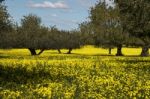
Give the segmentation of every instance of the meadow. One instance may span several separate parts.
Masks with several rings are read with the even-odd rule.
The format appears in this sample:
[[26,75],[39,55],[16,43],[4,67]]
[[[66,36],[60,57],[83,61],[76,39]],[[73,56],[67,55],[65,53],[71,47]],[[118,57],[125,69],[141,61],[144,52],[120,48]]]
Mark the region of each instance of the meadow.
[[[116,49],[112,49],[112,55],[108,55],[108,49],[95,48],[91,46],[87,46],[80,49],[73,50],[73,54],[67,55],[69,54],[60,54],[55,50],[48,50],[39,56],[31,56],[27,49],[20,49],[0,50],[0,99],[40,99],[38,98],[45,99],[150,99],[150,57],[139,57],[141,49],[139,48],[123,48],[123,54],[127,56],[115,57]],[[67,52],[67,50],[62,50],[63,53]]]

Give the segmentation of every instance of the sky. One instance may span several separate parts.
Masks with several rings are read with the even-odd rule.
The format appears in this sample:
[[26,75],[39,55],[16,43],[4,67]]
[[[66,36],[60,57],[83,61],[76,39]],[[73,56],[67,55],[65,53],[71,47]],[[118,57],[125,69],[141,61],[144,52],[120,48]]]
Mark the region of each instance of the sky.
[[98,0],[6,0],[5,3],[8,9],[8,11],[13,19],[13,21],[18,23],[19,25],[21,18],[22,20],[23,16],[27,15],[33,13],[31,14],[35,14],[40,17],[41,17],[42,21],[42,24],[49,27],[52,26],[56,25],[57,28],[65,30],[70,30],[78,28],[78,24],[87,20],[88,20],[89,13],[90,7],[94,6],[97,1]]

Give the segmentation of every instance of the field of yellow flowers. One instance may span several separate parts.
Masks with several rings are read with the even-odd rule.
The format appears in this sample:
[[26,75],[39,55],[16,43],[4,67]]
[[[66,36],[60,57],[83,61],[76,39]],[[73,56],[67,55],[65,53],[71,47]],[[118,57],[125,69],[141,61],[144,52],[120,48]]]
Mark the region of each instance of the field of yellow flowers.
[[[0,50],[0,99],[37,99],[41,98],[48,99],[115,99],[150,99],[150,57],[139,57],[136,55],[140,54],[140,48],[124,48],[123,52],[126,56],[118,57],[114,56],[116,49],[112,49],[112,55],[107,55],[108,52],[107,49],[94,48],[90,46],[88,46],[81,49],[77,49],[72,52],[74,53],[70,55],[66,54],[57,54],[57,51],[53,50],[54,51],[45,51],[42,55],[38,56],[30,56],[28,50],[24,49]],[[67,50],[63,50],[64,53]]]

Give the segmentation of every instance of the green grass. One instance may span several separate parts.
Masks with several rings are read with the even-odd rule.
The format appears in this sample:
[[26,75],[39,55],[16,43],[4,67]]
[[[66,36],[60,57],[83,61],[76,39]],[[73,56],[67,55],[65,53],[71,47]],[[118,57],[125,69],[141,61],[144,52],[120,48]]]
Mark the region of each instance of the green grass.
[[[127,56],[119,57],[114,56],[116,52],[116,48],[112,50],[112,55],[108,55],[108,49],[95,48],[91,46],[87,46],[80,49],[73,50],[73,54],[69,55],[67,54],[60,54],[55,50],[48,50],[39,56],[30,56],[28,49],[18,49],[4,50],[0,50],[0,98],[5,99],[37,99],[41,98],[48,99],[107,99],[131,99],[135,98],[144,99],[150,99],[150,57],[139,57],[141,49],[139,48],[123,48],[123,53]],[[67,50],[62,50],[63,53],[67,53]]]

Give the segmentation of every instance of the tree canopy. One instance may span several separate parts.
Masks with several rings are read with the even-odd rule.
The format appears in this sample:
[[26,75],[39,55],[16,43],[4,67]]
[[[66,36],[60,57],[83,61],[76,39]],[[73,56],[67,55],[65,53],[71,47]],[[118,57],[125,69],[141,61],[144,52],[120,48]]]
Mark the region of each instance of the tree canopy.
[[0,47],[2,48],[6,48],[10,47],[9,42],[10,38],[9,34],[10,35],[12,28],[12,24],[10,19],[10,15],[9,15],[5,5],[4,5],[0,3]]
[[129,32],[131,36],[138,38],[142,41],[141,46],[142,46],[142,50],[141,55],[144,56],[148,56],[148,50],[150,46],[150,9],[149,11],[150,7],[150,1],[148,0],[117,0],[119,7],[121,16],[121,20],[123,25],[128,32]]
[[94,34],[95,45],[98,46],[106,47],[111,48],[116,47],[118,48],[117,53],[116,55],[121,56],[122,54],[121,49],[124,43],[125,45],[126,41],[126,40],[128,36],[127,32],[124,32],[124,30],[122,24],[120,20],[119,10],[117,5],[116,5],[113,7],[107,5],[106,2],[103,2],[99,1],[95,6],[91,8],[90,15],[91,23],[93,24],[94,28],[94,32],[95,36]]

